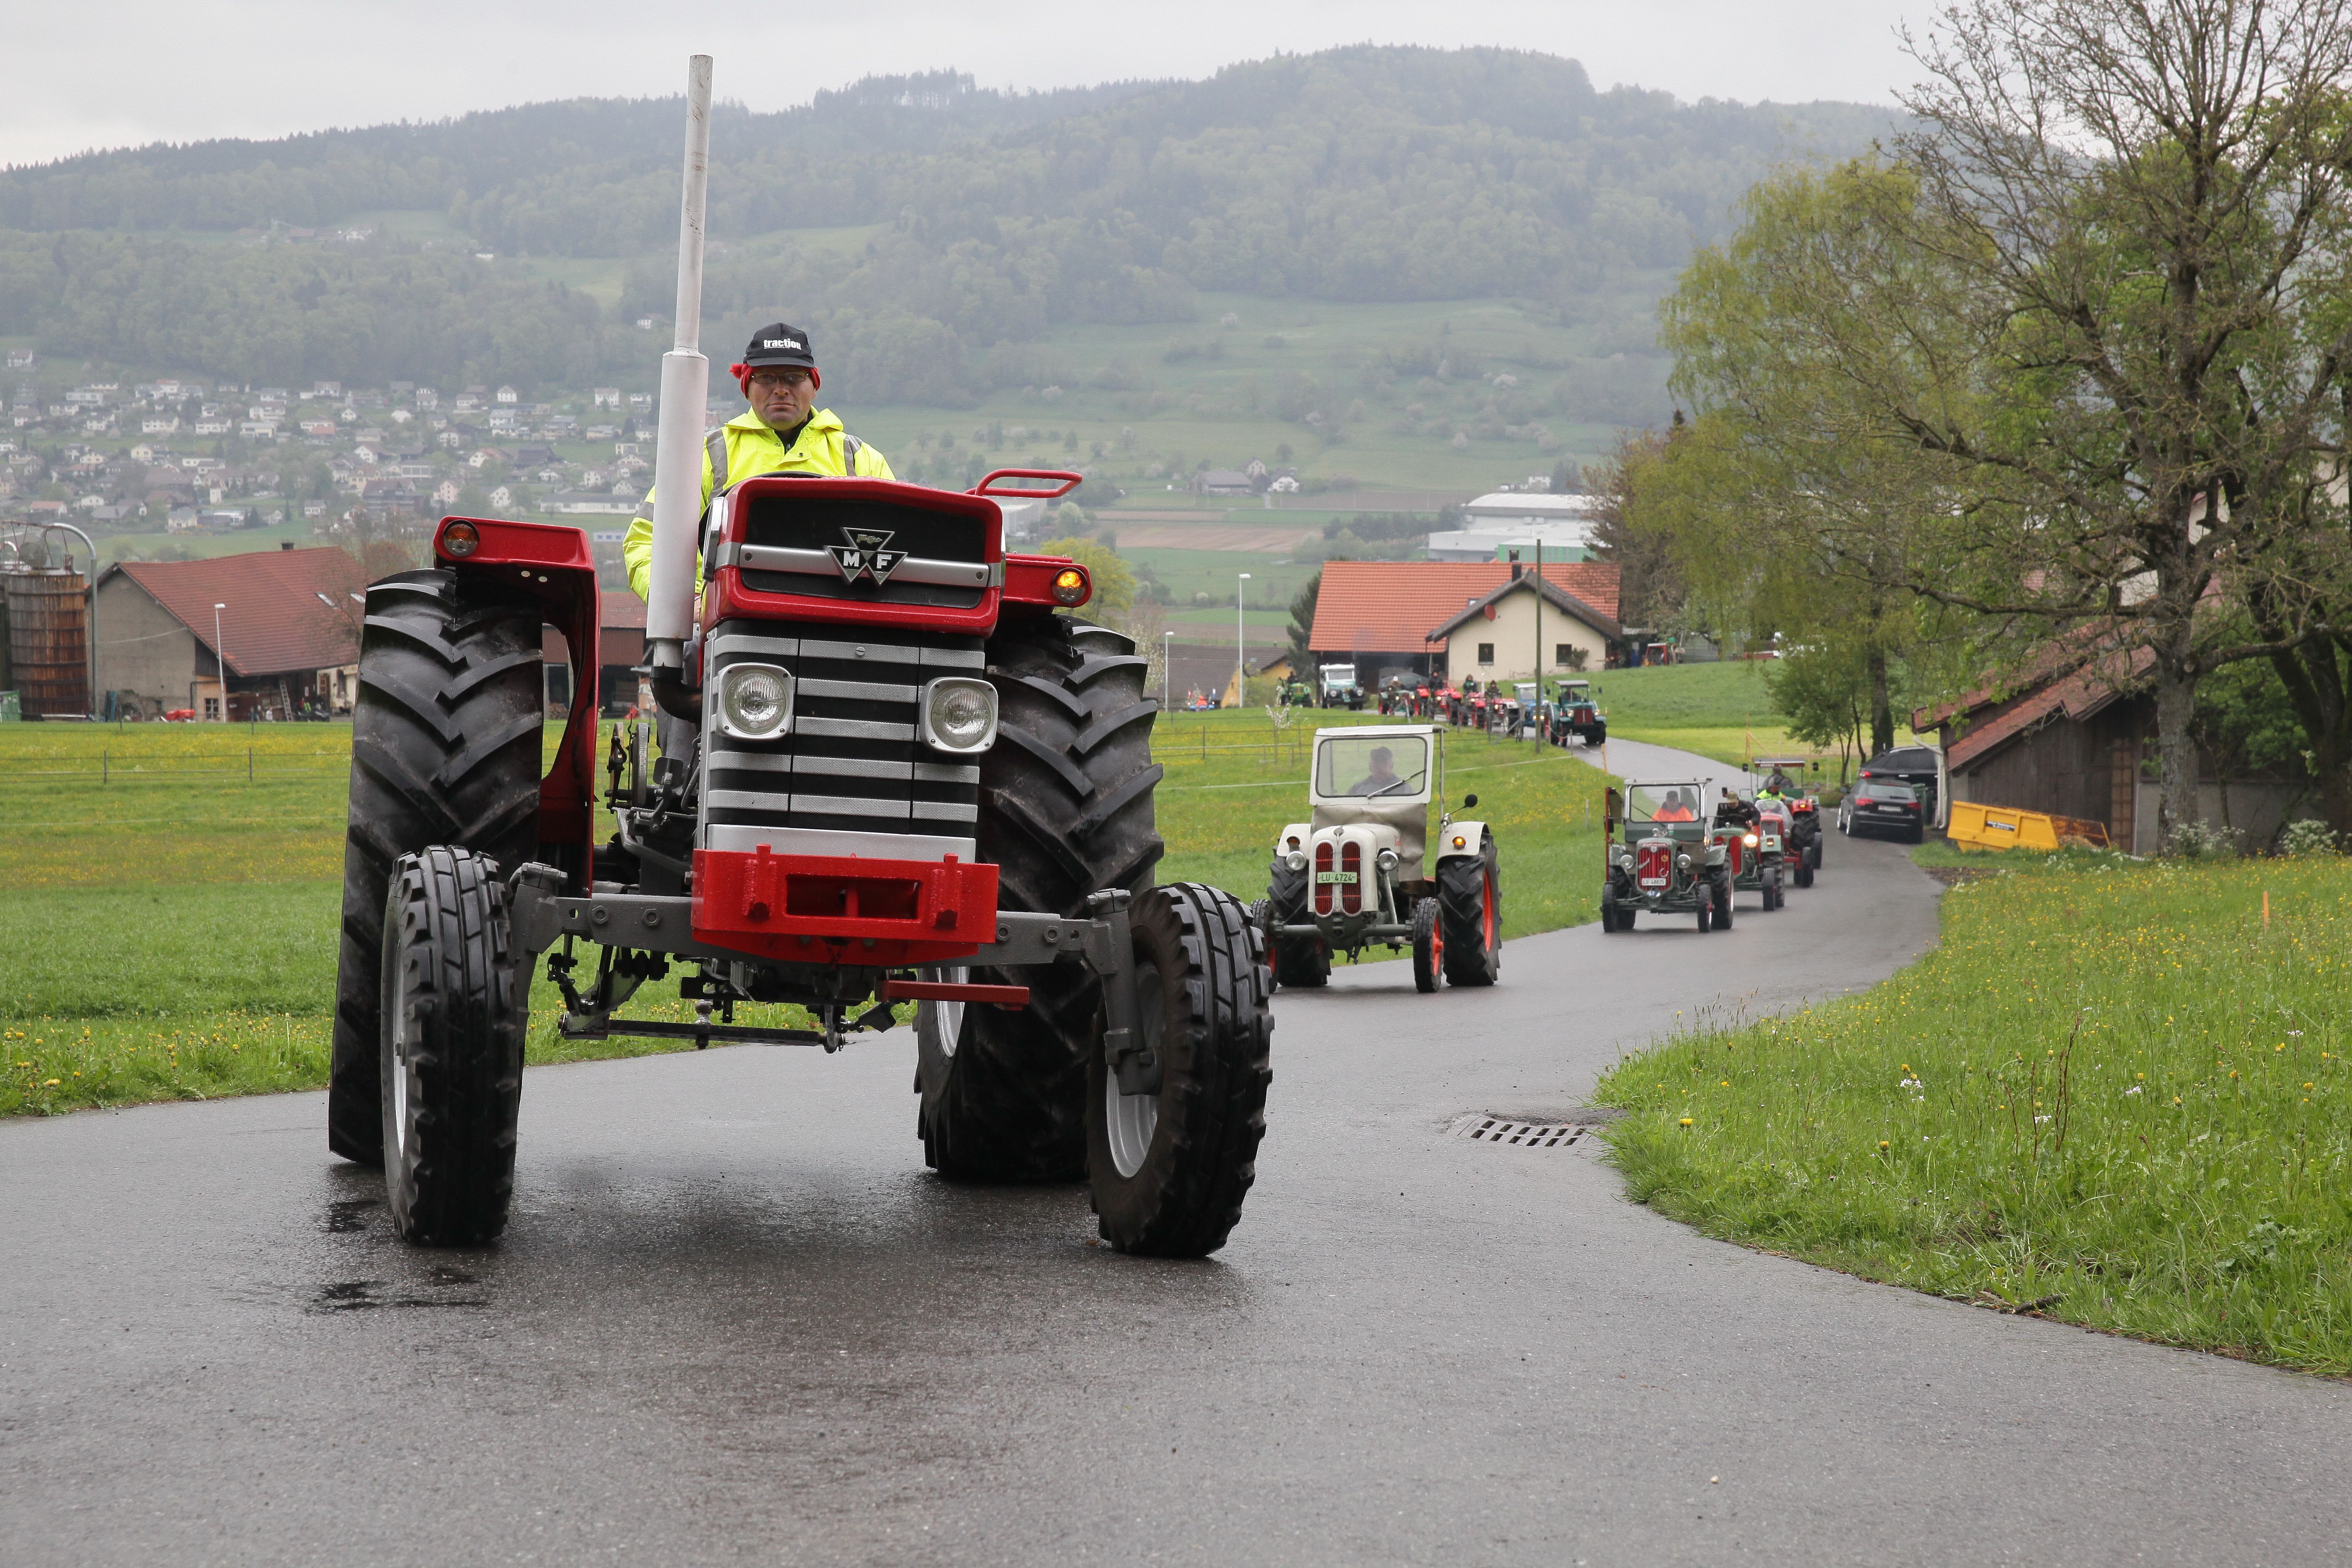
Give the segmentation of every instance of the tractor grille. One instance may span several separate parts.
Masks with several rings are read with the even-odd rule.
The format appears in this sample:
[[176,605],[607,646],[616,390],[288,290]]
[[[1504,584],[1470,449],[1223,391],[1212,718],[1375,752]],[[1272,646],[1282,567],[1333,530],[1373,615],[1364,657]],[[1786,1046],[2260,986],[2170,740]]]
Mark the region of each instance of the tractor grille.
[[[799,853],[884,854],[890,847],[863,841],[869,834],[960,841],[966,858],[976,833],[979,773],[976,760],[950,758],[918,739],[918,705],[922,684],[943,675],[981,675],[985,664],[980,638],[886,626],[863,638],[856,626],[730,620],[714,629],[704,650],[705,690],[714,692],[717,677],[731,663],[754,662],[778,665],[794,677],[794,713],[788,733],[773,741],[746,742],[723,733],[714,710],[706,713],[701,843],[712,848],[749,848],[755,839]],[[946,847],[905,843],[908,858],[932,858]]]
[[855,532],[887,536],[889,548],[919,562],[984,563],[986,541],[982,522],[961,514],[872,500],[762,493],[747,501],[741,543],[762,550],[814,555],[814,571],[764,570],[745,558],[741,575],[745,587],[757,592],[849,599],[888,605],[970,608],[982,603],[983,586],[925,581],[916,570],[892,575],[878,587],[870,578],[853,583],[844,578],[824,552],[849,542]]
[[1646,840],[1636,847],[1636,871],[1638,886],[1643,889],[1666,888],[1671,881],[1673,847],[1668,843]]

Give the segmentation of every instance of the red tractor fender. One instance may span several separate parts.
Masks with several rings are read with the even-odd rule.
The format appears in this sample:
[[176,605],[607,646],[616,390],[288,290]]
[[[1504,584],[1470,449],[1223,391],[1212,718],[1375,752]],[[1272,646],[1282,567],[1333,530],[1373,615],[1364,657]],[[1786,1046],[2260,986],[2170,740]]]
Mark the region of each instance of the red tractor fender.
[[436,565],[497,583],[540,604],[544,621],[562,632],[571,668],[572,704],[553,764],[541,782],[537,825],[543,859],[564,869],[575,892],[587,890],[593,856],[597,682],[602,598],[586,533],[577,527],[488,519],[445,517],[435,530],[434,548]]

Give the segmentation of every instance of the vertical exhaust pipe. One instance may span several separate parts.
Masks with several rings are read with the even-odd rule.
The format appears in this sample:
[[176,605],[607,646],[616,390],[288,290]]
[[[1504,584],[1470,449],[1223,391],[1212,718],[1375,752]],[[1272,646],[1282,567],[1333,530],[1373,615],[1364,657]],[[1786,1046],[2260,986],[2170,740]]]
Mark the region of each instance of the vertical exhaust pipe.
[[690,56],[673,350],[663,355],[657,422],[656,483],[646,621],[646,659],[652,670],[670,672],[673,684],[685,663],[685,644],[693,633],[698,521],[701,513],[700,468],[708,386],[708,359],[698,350],[709,139],[712,57]]

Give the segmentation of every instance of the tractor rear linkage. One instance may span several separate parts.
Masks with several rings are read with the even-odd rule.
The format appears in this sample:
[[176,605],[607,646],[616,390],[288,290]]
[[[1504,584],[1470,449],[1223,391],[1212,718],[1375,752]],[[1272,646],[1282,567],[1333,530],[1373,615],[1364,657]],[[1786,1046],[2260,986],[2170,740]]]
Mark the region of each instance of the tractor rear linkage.
[[[563,940],[567,951],[549,964],[568,1005],[558,1029],[567,1038],[604,1038],[614,1035],[693,1039],[700,1049],[711,1042],[780,1045],[821,1045],[828,1052],[840,1050],[846,1033],[889,1027],[893,1002],[937,999],[1020,1007],[1028,1002],[1026,986],[972,985],[893,978],[884,982],[877,1005],[844,1025],[841,1007],[826,1008],[823,1031],[744,1027],[709,1022],[710,1002],[698,1000],[696,1024],[621,1019],[583,999],[571,979],[570,938],[580,937],[630,953],[728,962],[743,956],[699,943],[691,933],[693,898],[599,892],[584,898],[562,896],[562,874],[553,867],[530,863],[510,877],[509,904],[515,942],[529,960]],[[1106,1019],[1105,1055],[1123,1094],[1157,1093],[1161,1086],[1161,1063],[1141,1040],[1133,968],[1129,890],[1110,889],[1088,895],[1089,919],[999,910],[993,943],[981,945],[967,963],[1013,969],[1083,959],[1101,979]]]

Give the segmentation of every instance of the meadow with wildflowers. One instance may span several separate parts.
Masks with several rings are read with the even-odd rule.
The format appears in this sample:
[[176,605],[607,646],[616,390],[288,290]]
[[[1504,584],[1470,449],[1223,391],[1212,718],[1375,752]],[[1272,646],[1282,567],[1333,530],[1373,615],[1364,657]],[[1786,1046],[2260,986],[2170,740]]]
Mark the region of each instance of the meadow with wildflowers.
[[2352,1102],[2343,1000],[2352,972],[2352,866],[2339,858],[2146,863],[2075,851],[1956,885],[1946,898],[1940,947],[1868,993],[1779,1017],[1695,1030],[1621,1064],[1603,1078],[1594,1099],[1629,1112],[1608,1134],[1633,1197],[1708,1234],[1949,1298],[2339,1376],[2352,1373]]

